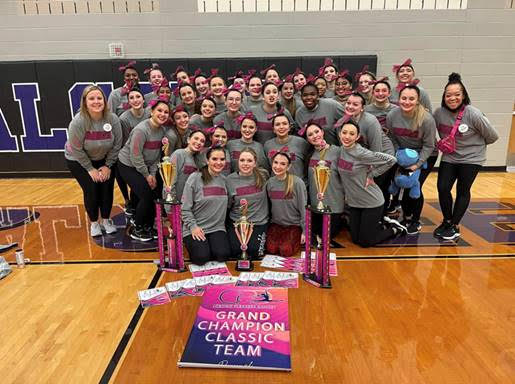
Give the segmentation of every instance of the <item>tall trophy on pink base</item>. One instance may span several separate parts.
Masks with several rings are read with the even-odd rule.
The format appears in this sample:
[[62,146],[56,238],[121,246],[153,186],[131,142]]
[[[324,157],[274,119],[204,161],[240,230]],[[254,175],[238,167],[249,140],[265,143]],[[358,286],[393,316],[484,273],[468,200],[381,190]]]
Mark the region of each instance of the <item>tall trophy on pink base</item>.
[[238,260],[236,264],[236,271],[249,271],[253,270],[253,263],[249,257],[247,252],[248,244],[253,232],[253,228],[254,224],[248,221],[247,217],[248,209],[248,202],[244,199],[240,199],[240,207],[241,217],[234,224],[235,232],[238,239],[240,243],[240,248],[242,252],[241,259]]
[[[324,194],[329,184],[331,171],[324,160],[320,160],[317,166],[313,169],[316,185],[318,203],[316,207],[306,206],[305,225],[305,249],[304,270],[303,279],[307,282],[319,287],[326,288],[331,288],[331,284],[329,274],[330,231],[330,226],[331,212],[330,207],[323,203]],[[313,212],[322,215],[322,237],[317,237],[317,243],[315,246],[315,269],[312,268],[312,262],[311,251],[313,247],[312,240],[312,230],[311,225]]]
[[[186,271],[184,263],[182,237],[181,203],[177,199],[175,193],[172,187],[177,175],[177,171],[176,164],[171,163],[168,153],[169,144],[165,137],[163,140],[163,151],[165,155],[159,165],[159,171],[163,181],[165,192],[165,198],[156,200],[156,220],[158,235],[158,248],[160,256],[159,265],[164,270],[174,272],[182,272]],[[168,232],[165,240],[163,225],[163,221],[165,221]],[[168,209],[166,220],[163,220],[163,207]],[[165,243],[166,245],[166,254],[165,251]]]

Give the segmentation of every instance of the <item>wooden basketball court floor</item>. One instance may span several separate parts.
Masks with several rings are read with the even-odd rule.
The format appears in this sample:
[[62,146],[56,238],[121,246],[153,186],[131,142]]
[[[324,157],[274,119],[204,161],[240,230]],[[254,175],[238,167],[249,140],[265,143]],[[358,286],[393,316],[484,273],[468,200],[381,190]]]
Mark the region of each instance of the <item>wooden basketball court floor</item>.
[[[75,181],[70,179],[0,179],[0,244],[18,242],[32,262],[25,269],[18,269],[0,282],[0,351],[1,383],[363,383],[515,383],[515,175],[503,173],[481,173],[472,190],[473,201],[461,225],[462,238],[457,242],[439,242],[430,235],[441,220],[436,193],[436,175],[432,174],[424,187],[426,202],[423,213],[423,231],[417,236],[400,238],[378,247],[363,249],[350,243],[346,232],[337,239],[341,247],[333,249],[338,255],[338,276],[332,278],[333,290],[321,290],[301,282],[299,288],[289,291],[290,306],[292,373],[256,371],[179,369],[177,365],[193,322],[201,298],[181,298],[166,305],[143,310],[139,307],[136,291],[161,285],[168,281],[189,278],[190,274],[160,273],[152,262],[158,254],[128,239],[124,233],[125,218],[118,204],[112,211],[119,234],[94,241],[89,237],[89,225],[82,203],[82,194]],[[0,253],[14,263],[14,250]],[[122,201],[117,191],[116,202]]]

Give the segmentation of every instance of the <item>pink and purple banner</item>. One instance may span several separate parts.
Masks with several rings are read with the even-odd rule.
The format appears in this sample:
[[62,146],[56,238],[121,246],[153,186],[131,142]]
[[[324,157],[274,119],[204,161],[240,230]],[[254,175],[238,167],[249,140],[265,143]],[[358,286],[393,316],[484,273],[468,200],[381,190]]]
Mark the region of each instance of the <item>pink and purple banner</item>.
[[288,289],[281,288],[244,287],[211,286],[206,288],[196,319],[181,359],[178,363],[179,367],[233,368],[239,369],[291,370],[290,347],[290,331],[288,305]]

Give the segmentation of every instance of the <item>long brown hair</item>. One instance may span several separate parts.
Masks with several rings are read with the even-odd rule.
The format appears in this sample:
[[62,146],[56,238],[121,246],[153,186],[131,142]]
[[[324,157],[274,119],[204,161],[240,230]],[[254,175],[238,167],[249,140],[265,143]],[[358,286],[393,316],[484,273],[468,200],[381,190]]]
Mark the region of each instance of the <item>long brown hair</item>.
[[246,147],[240,152],[240,156],[244,153],[250,153],[253,157],[256,163],[256,167],[253,169],[253,173],[255,181],[255,183],[257,188],[262,189],[265,183],[265,179],[261,171],[258,167],[257,165],[257,161],[258,161],[256,152],[251,148],[250,147]]

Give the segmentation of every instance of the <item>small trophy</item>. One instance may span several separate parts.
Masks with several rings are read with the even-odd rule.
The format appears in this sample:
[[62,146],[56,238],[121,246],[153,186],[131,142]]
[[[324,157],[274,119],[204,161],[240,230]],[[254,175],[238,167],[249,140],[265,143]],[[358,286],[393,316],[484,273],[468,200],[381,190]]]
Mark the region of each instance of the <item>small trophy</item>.
[[321,212],[325,212],[330,209],[323,203],[323,196],[329,184],[331,171],[324,160],[320,160],[317,166],[314,167],[315,182],[317,190],[317,199],[319,200],[317,206],[317,210]]
[[248,221],[247,217],[248,207],[248,203],[245,199],[241,199],[240,204],[241,208],[240,209],[241,215],[240,219],[235,222],[234,225],[236,235],[240,243],[240,248],[242,252],[241,259],[238,260],[236,266],[236,270],[241,271],[253,271],[253,264],[248,256],[247,251],[247,246],[253,232],[253,228],[254,224]]

